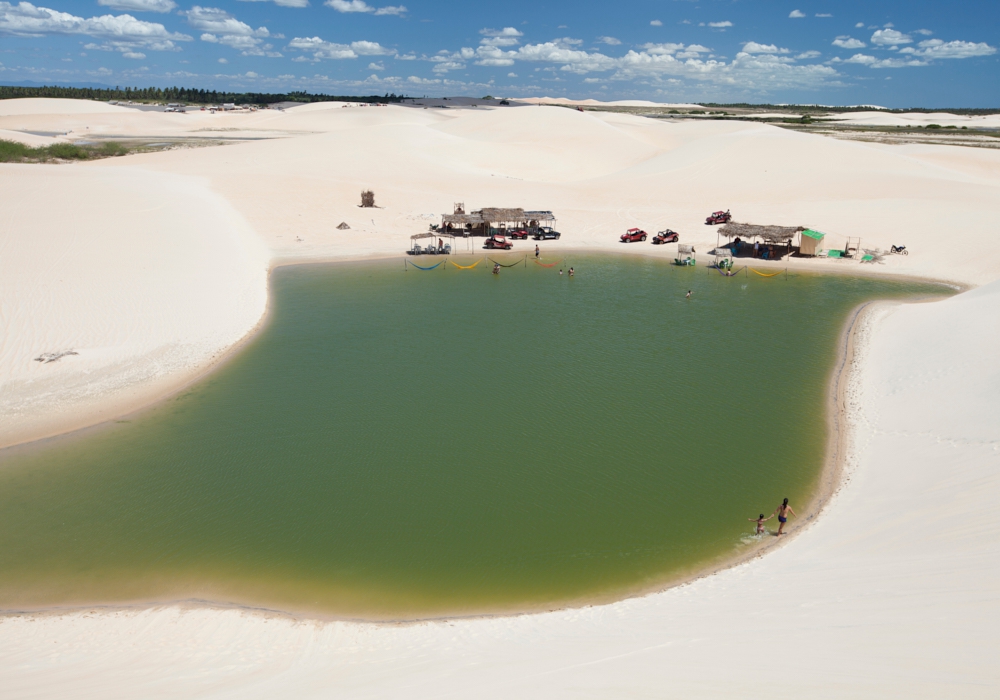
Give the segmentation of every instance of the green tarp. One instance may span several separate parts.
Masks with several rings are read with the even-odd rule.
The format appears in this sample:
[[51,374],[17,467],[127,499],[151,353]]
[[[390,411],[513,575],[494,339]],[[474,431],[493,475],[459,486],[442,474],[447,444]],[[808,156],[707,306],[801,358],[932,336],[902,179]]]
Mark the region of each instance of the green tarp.
[[825,237],[824,233],[809,229],[804,230],[800,233],[804,236],[807,236],[816,240],[821,240]]

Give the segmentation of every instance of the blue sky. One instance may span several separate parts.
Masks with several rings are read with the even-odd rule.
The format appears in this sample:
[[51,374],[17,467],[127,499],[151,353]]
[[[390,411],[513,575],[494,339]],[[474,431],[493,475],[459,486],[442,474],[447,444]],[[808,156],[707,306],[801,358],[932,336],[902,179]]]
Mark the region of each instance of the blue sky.
[[1000,1],[973,2],[869,1],[842,0],[771,2],[749,0],[525,1],[474,3],[451,0],[204,0],[201,5],[182,0],[39,0],[33,3],[0,1],[0,84],[26,81],[145,86],[154,85],[281,92],[291,90],[360,94],[554,96],[667,101],[778,102],[904,106],[1000,107]]

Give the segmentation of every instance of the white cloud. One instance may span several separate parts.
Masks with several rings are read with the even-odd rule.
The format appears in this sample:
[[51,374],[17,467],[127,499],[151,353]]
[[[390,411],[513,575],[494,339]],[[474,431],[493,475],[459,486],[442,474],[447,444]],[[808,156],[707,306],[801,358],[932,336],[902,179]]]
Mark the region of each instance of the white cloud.
[[[748,47],[763,49],[759,54],[742,52],[731,62],[701,58],[712,50],[700,45],[686,45],[679,43],[651,43],[616,58],[597,52],[578,49],[579,40],[561,39],[537,44],[530,44],[508,50],[491,46],[464,48],[456,52],[443,51],[429,59],[436,64],[434,70],[438,74],[465,68],[470,61],[487,66],[507,66],[522,62],[548,64],[533,69],[549,73],[556,71],[584,75],[593,82],[620,81],[641,81],[656,85],[676,85],[679,78],[710,82],[729,87],[751,88],[758,86],[770,89],[801,87],[807,88],[835,84],[839,74],[830,66],[820,64],[795,65],[795,59],[781,54],[788,54],[787,49],[757,44]],[[588,75],[597,72],[611,72],[610,77],[594,78]]]
[[845,63],[849,63],[867,65],[871,65],[879,61],[873,56],[858,53],[849,58],[844,60]]
[[370,13],[377,16],[390,15],[398,16],[406,13],[408,9],[404,6],[388,6],[377,8],[367,4],[364,0],[327,0],[324,4],[342,13]]
[[141,60],[146,58],[146,55],[144,53],[133,51],[126,51],[121,53],[124,58]]
[[789,49],[784,48],[780,48],[775,45],[764,45],[752,41],[744,44],[742,51],[748,54],[785,54],[789,53]]
[[309,6],[309,0],[240,0],[246,2],[261,2],[272,1],[279,6],[295,8],[304,8]]
[[714,28],[721,28],[732,27],[733,23],[730,21],[722,21],[718,22],[709,22],[707,26]]
[[803,18],[807,16],[802,12],[800,10],[796,9],[797,10],[793,10],[789,15],[789,18]]
[[[342,44],[324,41],[318,37],[307,38],[295,37],[289,43],[288,48],[302,51],[311,54],[314,60],[327,59],[333,60],[352,59],[362,55],[372,56],[383,55],[390,55],[395,52],[382,46],[376,42],[364,41],[356,41],[349,44]],[[294,61],[309,60],[304,57],[297,57]]]
[[930,59],[961,59],[995,54],[997,49],[985,43],[977,43],[962,41],[953,41],[947,42],[937,39],[920,41],[917,48],[908,47],[901,50],[901,54],[908,54]]
[[845,35],[843,36],[838,36],[831,44],[835,46],[846,49],[857,49],[866,47],[866,43]]
[[512,78],[517,78],[518,76],[518,74],[511,72],[507,74],[507,77]]
[[143,12],[141,11],[164,13],[169,12],[178,6],[173,0],[98,0],[99,5],[119,10]]
[[865,65],[871,68],[899,68],[921,66],[929,65],[927,62],[919,59],[900,59],[896,58],[878,59],[874,56],[859,53],[842,62],[845,63]]
[[485,28],[479,31],[484,37],[480,43],[485,46],[513,46],[519,44],[519,37],[524,35],[514,27],[506,27],[500,30]]
[[384,64],[380,62],[376,63],[377,62],[371,62],[368,66],[368,70],[385,70]]
[[814,50],[811,50],[800,53],[794,57],[798,60],[810,59],[819,57],[821,54],[821,52]]
[[864,22],[859,22],[855,24],[855,28],[864,28],[865,25]]
[[251,78],[251,79],[259,77],[258,74],[252,71],[247,71],[249,72],[245,73],[244,77]]
[[912,43],[912,39],[907,35],[891,28],[876,30],[870,39],[871,43],[880,46],[896,46],[903,44]]
[[663,25],[662,21],[657,19],[655,19],[650,22],[651,27],[652,26],[656,26],[658,27]]
[[929,36],[933,34],[933,32],[929,30],[925,29],[919,29],[914,31],[915,34],[917,34],[925,36]]
[[219,43],[241,51],[244,55],[253,56],[282,57],[280,53],[273,50],[273,46],[263,40],[272,36],[267,27],[260,27],[255,30],[249,25],[239,20],[220,8],[206,8],[195,5],[191,10],[179,13],[186,16],[189,25],[203,32],[199,39],[209,43]]
[[622,42],[618,39],[614,37],[606,36],[597,37],[597,41],[604,44],[611,45],[620,45]]
[[0,35],[29,36],[43,36],[48,34],[85,35],[111,40],[118,46],[149,48],[153,50],[176,50],[175,41],[189,41],[193,38],[184,34],[170,32],[162,24],[143,21],[126,14],[120,15],[104,15],[85,19],[71,14],[33,5],[28,2],[20,2],[16,5],[3,1],[0,5]]
[[218,61],[218,63],[223,64],[228,64],[228,59],[224,58],[219,58]]
[[814,17],[821,18],[830,18],[834,16],[830,13],[817,13]]

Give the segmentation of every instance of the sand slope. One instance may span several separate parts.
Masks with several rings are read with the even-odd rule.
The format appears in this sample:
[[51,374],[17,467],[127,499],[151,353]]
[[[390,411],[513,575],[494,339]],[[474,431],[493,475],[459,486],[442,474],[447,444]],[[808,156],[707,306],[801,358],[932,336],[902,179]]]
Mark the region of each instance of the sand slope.
[[[129,168],[87,169],[74,167],[1,165],[3,226],[0,244],[0,444],[90,424],[135,408],[185,379],[242,337],[265,310],[267,258],[264,250],[240,216],[196,179]],[[50,363],[35,362],[40,355],[71,350],[77,353]]]
[[[944,302],[877,311],[865,324],[851,392],[852,448],[847,485],[812,527],[767,557],[671,591],[606,606],[521,617],[427,623],[407,626],[300,622],[237,611],[168,608],[129,612],[0,617],[0,688],[11,697],[439,697],[764,697],[779,689],[813,697],[996,697],[1000,682],[995,660],[1000,654],[1000,516],[1000,365],[1000,271],[989,214],[1000,206],[1000,154],[977,149],[864,144],[733,122],[667,124],[619,114],[582,113],[560,108],[478,109],[349,108],[334,105],[251,114],[72,113],[0,117],[0,129],[68,126],[90,134],[269,134],[278,138],[216,148],[171,151],[68,166],[0,165],[0,444],[102,419],[185,380],[253,326],[265,308],[265,267],[277,261],[395,255],[453,204],[553,209],[565,238],[542,244],[547,254],[574,247],[673,256],[675,248],[617,244],[624,227],[674,228],[703,255],[715,242],[715,230],[701,223],[708,212],[729,206],[740,220],[819,227],[836,246],[851,234],[873,248],[904,242],[914,253],[891,259],[877,271],[986,285]],[[803,261],[799,268],[865,272],[857,263]],[[32,362],[37,353],[72,349],[81,353],[50,364]],[[363,187],[374,187],[379,210],[356,207]]]

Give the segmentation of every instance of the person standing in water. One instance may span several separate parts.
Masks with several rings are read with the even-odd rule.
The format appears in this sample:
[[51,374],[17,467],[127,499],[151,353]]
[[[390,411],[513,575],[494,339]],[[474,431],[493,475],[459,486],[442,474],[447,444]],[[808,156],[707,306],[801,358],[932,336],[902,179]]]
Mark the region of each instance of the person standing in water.
[[690,290],[688,290],[686,294],[686,298],[688,299],[691,297],[692,291]]
[[495,263],[493,269],[493,273],[494,275],[498,275],[500,271],[500,265],[497,263]]
[[787,518],[789,513],[794,516],[796,514],[792,507],[788,504],[789,498],[784,498],[783,502],[772,514],[772,518],[776,513],[778,516],[779,523],[779,528],[776,534],[779,536],[783,534],[783,529],[787,521]]
[[572,267],[570,267],[568,271],[568,275],[572,277],[574,274],[574,268]]
[[761,513],[758,519],[749,518],[748,521],[756,521],[756,534],[760,535],[765,532],[765,528],[763,523],[770,519],[774,515],[766,517]]

